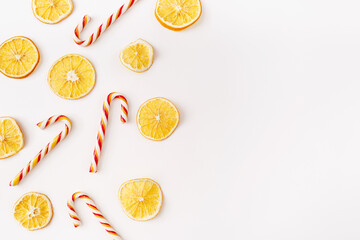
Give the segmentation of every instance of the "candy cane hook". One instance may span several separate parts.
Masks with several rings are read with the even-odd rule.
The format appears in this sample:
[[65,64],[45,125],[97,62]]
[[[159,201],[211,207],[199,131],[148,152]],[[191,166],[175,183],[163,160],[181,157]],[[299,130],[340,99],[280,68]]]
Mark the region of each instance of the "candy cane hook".
[[85,15],[82,20],[76,27],[74,31],[73,39],[75,43],[81,46],[88,46],[95,42],[106,29],[113,23],[131,7],[138,0],[126,0],[126,3],[125,3],[115,12],[103,23],[98,27],[97,31],[90,35],[90,37],[86,40],[81,40],[79,35],[90,21],[92,19],[87,15]]
[[69,118],[63,115],[57,115],[53,116],[48,119],[38,123],[37,126],[43,129],[54,123],[59,121],[63,121],[65,123],[64,130],[60,132],[57,136],[42,149],[40,151],[26,166],[26,167],[22,169],[10,183],[9,185],[12,186],[16,186],[40,161],[42,159],[61,141],[67,136],[71,129],[71,122]]
[[87,195],[81,192],[77,192],[72,195],[71,199],[68,200],[67,205],[69,209],[69,215],[73,222],[75,228],[79,226],[81,222],[75,210],[75,200],[79,198],[83,200],[91,210],[94,215],[98,219],[100,223],[104,228],[106,232],[110,234],[113,240],[122,240],[122,239],[116,232],[109,223],[96,206],[92,199]]
[[103,104],[102,113],[99,130],[97,134],[97,141],[94,150],[93,155],[93,159],[91,162],[91,164],[89,172],[95,173],[98,169],[98,165],[100,154],[102,147],[105,135],[105,132],[107,128],[110,105],[113,99],[120,99],[121,101],[121,114],[120,118],[121,122],[125,123],[127,122],[128,114],[128,106],[126,98],[119,93],[115,92],[111,92],[107,97]]

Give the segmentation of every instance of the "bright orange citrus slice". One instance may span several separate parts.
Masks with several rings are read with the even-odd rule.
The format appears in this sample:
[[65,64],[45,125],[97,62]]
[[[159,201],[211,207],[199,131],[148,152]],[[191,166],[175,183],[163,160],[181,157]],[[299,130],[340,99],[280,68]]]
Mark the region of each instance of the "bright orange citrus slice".
[[87,95],[93,88],[95,84],[95,80],[96,76],[95,71],[90,61],[84,57],[80,55],[74,54],[70,54],[64,56],[56,61],[52,66],[49,71],[48,76],[48,83],[53,92],[60,97],[71,100],[78,99],[83,97]]
[[72,0],[32,0],[32,6],[33,12],[36,18],[42,22],[48,24],[53,24],[57,23],[61,21],[70,15],[73,9],[73,5]]
[[157,0],[155,11],[155,15],[160,24],[167,28],[171,30],[178,31],[182,30],[190,26],[196,22],[200,17],[202,10],[201,4],[200,0]]
[[40,56],[39,52],[35,44],[29,39],[25,37],[20,36],[16,36],[9,39],[4,42],[0,45],[0,72],[8,77],[13,78],[24,78],[31,74],[34,70],[39,62]]
[[46,227],[50,222],[53,216],[53,212],[52,205],[49,198],[45,195],[40,193],[30,192],[21,197],[16,203],[14,209],[14,216],[16,220],[20,223],[20,225],[29,230],[37,230]]
[[141,105],[137,113],[137,125],[140,132],[143,136],[151,140],[159,141],[165,139],[171,135],[178,125],[180,116],[178,111],[174,104],[167,99],[158,97],[159,98],[154,98],[147,101]]
[[127,46],[125,48],[120,54],[120,59],[122,64],[129,69],[135,72],[143,72],[149,69],[151,66],[153,62],[154,52],[153,48],[150,44],[145,41],[141,39],[136,40],[136,41],[131,43]]
[[155,217],[159,212],[162,205],[162,192],[160,187],[158,183],[150,179],[142,178],[128,181],[122,184],[119,190],[119,196],[121,205],[124,211],[131,219],[140,221],[144,221],[149,220]]
[[3,159],[12,156],[17,153],[23,148],[24,142],[24,138],[20,128],[14,119],[9,117],[1,117],[0,120],[0,159]]

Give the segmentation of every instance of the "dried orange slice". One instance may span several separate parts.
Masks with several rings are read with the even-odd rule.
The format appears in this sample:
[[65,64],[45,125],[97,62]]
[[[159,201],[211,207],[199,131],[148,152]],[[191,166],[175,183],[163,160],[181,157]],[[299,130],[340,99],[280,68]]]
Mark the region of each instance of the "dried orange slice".
[[120,54],[120,59],[122,64],[129,69],[135,72],[143,72],[149,69],[151,66],[153,62],[154,52],[153,48],[150,44],[145,41],[141,39],[139,39],[134,42],[131,43],[127,46],[125,48]]
[[0,45],[0,72],[6,76],[12,78],[24,78],[33,72],[39,62],[40,56],[39,52],[35,44],[29,39],[25,37],[20,36],[16,36],[9,39],[4,42]]
[[158,97],[159,98],[154,98],[147,101],[141,105],[137,113],[137,125],[140,132],[143,136],[151,140],[159,141],[165,139],[171,135],[178,125],[180,116],[178,111],[174,104],[167,99]]
[[119,190],[119,196],[121,205],[124,211],[131,219],[140,221],[144,221],[149,220],[155,217],[159,212],[161,208],[162,204],[162,192],[160,187],[158,183],[150,179],[142,178],[128,181],[122,184]]
[[201,4],[200,0],[157,0],[155,11],[155,15],[160,24],[167,28],[171,30],[178,31],[182,30],[190,26],[196,22],[200,17],[202,10]]
[[30,192],[21,197],[16,203],[14,209],[14,215],[15,219],[19,222],[21,226],[31,231],[40,229],[46,227],[50,222],[52,218],[53,214],[52,205],[49,198],[45,195],[40,193]]
[[57,23],[61,21],[70,15],[73,9],[73,5],[72,0],[32,0],[32,9],[34,14],[37,19],[44,23],[49,24],[53,24]]
[[74,54],[70,54],[62,57],[55,62],[50,69],[48,75],[48,83],[53,92],[60,97],[71,100],[78,99],[87,95],[93,88],[95,84],[95,80],[96,76],[95,71],[90,61],[84,57],[80,55]]
[[3,159],[12,156],[17,153],[23,148],[24,142],[24,138],[20,128],[14,119],[9,117],[1,117],[0,120],[0,159]]

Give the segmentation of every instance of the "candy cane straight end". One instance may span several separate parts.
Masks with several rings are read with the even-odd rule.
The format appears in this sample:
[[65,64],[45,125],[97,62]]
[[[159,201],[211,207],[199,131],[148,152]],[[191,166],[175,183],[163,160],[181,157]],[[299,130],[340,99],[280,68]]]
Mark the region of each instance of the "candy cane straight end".
[[19,184],[19,180],[20,182],[22,178],[22,176],[18,176],[23,172],[18,173],[18,174],[11,182],[10,180],[9,186],[15,186]]
[[9,184],[9,186],[15,186],[19,183],[14,183],[12,180]]
[[97,169],[95,169],[95,167],[91,164],[89,171],[91,173],[97,173]]

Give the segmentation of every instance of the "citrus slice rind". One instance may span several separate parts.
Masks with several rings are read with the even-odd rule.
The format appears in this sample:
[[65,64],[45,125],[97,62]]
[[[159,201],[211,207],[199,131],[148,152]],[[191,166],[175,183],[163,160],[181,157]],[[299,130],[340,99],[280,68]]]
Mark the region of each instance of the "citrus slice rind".
[[121,205],[123,210],[127,216],[134,220],[139,221],[145,221],[150,220],[157,216],[161,208],[163,199],[162,192],[160,187],[158,183],[151,179],[145,178],[136,179],[130,180],[122,184],[120,188],[118,193]]
[[121,51],[120,56],[121,63],[126,67],[131,70],[138,73],[146,71],[151,67],[153,62],[154,52],[153,47],[147,42],[141,39],[139,39],[134,42],[133,42],[128,45]]
[[45,195],[40,193],[30,192],[25,194],[15,203],[14,210],[14,217],[17,222],[23,227],[28,230],[32,231],[41,229],[47,226],[50,222],[52,218],[53,214],[53,210],[52,205],[50,199]]
[[0,46],[0,72],[4,74],[5,76],[18,79],[27,77],[29,75],[34,71],[39,61],[40,57],[39,51],[34,43],[28,38],[21,36],[17,36],[9,39],[3,42]]
[[85,96],[90,93],[93,88],[95,84],[96,75],[95,70],[93,66],[89,60],[82,56],[77,54],[69,54],[62,57],[55,62],[51,67],[48,74],[48,83],[53,92],[58,96],[65,99],[72,100],[81,98]]
[[157,0],[155,11],[155,16],[162,26],[174,31],[179,31],[184,29],[190,26],[196,22],[200,17],[202,12],[202,8],[200,0]]
[[24,138],[22,132],[20,128],[14,119],[9,117],[1,117],[0,120],[0,159],[8,158],[8,157],[12,156],[17,153],[23,148],[24,142]]
[[180,117],[180,115],[176,107],[173,103],[168,100],[164,98],[158,97],[149,100],[142,104],[138,110],[136,119],[138,128],[140,132],[144,137],[155,141],[159,141],[163,140],[167,138],[174,132],[178,125]]
[[32,8],[34,16],[40,21],[47,24],[53,24],[57,23],[61,21],[70,15],[73,9],[73,5],[72,0],[32,0]]

